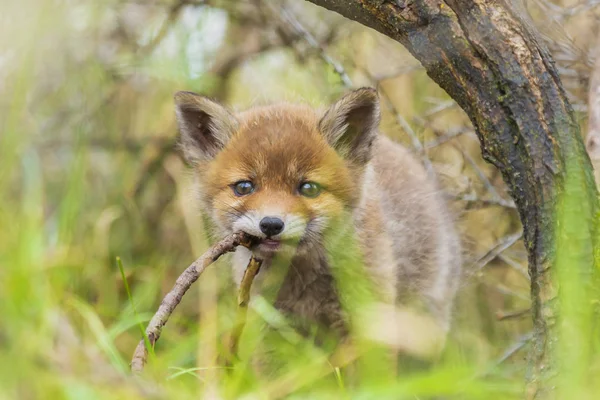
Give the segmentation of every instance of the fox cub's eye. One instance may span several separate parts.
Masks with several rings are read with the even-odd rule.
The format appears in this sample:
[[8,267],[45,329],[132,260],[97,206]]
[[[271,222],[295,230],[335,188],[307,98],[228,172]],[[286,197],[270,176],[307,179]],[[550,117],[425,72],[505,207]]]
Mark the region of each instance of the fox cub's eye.
[[254,190],[254,184],[250,181],[240,181],[231,186],[235,195],[240,196],[244,196],[249,194],[253,192]]
[[318,196],[320,194],[321,190],[320,186],[317,183],[313,182],[304,182],[302,183],[301,183],[298,190],[300,194],[306,197],[310,198],[314,198]]

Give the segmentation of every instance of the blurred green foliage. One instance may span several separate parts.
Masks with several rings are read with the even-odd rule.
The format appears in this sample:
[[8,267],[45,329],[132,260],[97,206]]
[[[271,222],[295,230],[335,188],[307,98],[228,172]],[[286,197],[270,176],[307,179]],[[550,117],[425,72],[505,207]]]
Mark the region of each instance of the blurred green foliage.
[[[142,398],[157,393],[167,398],[192,398],[217,388],[229,399],[252,393],[257,397],[326,398],[521,398],[531,324],[529,317],[501,318],[497,316],[529,307],[526,256],[518,237],[520,225],[497,173],[480,159],[479,146],[463,114],[399,45],[323,10],[297,2],[288,7],[323,46],[315,49],[262,2],[144,2],[112,0],[99,2],[27,0],[2,3],[0,22],[0,398]],[[432,369],[395,378],[374,374],[376,379],[354,380],[352,375],[328,365],[323,351],[290,330],[267,302],[256,302],[253,321],[279,326],[281,332],[268,340],[285,364],[274,378],[257,377],[242,363],[228,373],[212,363],[220,336],[233,322],[232,305],[235,297],[225,263],[220,261],[187,294],[166,327],[146,372],[155,385],[128,377],[128,361],[147,321],[180,272],[208,246],[194,201],[189,172],[173,147],[176,135],[171,94],[181,89],[205,93],[238,107],[274,100],[301,100],[324,105],[346,90],[339,76],[323,58],[324,51],[340,63],[356,85],[377,85],[391,106],[385,108],[381,131],[410,146],[409,127],[423,144],[459,216],[467,254],[466,275],[456,308],[456,319],[444,356]],[[577,207],[584,203],[577,190],[568,190],[560,212],[559,281],[564,286],[562,342],[575,346],[557,346],[565,372],[560,391],[590,398],[600,389],[591,374],[598,369],[597,332],[591,317],[594,291],[578,289],[592,282],[576,273],[588,260],[573,255],[586,252],[573,234],[596,221],[579,221]],[[376,354],[366,360],[365,371],[378,371],[385,363]],[[247,326],[248,347],[260,337],[259,328]],[[124,260],[121,272],[115,258]],[[130,297],[124,279],[131,287]]]

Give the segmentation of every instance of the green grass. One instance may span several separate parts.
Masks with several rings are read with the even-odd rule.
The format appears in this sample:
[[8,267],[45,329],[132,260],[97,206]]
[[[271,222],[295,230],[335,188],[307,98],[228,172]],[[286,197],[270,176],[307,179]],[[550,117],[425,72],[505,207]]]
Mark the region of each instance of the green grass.
[[557,379],[559,399],[571,396],[582,399],[594,397],[592,388],[598,386],[593,377],[598,374],[598,352],[600,341],[597,322],[598,302],[598,275],[600,264],[594,249],[598,244],[598,219],[588,217],[597,215],[585,186],[592,178],[581,171],[581,162],[572,155],[566,155],[566,179],[565,188],[559,200],[556,219],[556,261],[554,277],[554,287],[557,293],[556,301],[558,305],[557,326],[558,342],[553,346],[554,356],[558,362],[559,372]]
[[116,262],[122,277],[126,293],[129,301],[133,310],[134,316],[140,329],[140,334],[143,338],[146,348],[149,354],[148,356],[151,361],[155,358],[154,349],[149,340],[143,325],[144,320],[140,319],[140,317],[135,306],[129,285],[127,281],[121,258],[117,256]]

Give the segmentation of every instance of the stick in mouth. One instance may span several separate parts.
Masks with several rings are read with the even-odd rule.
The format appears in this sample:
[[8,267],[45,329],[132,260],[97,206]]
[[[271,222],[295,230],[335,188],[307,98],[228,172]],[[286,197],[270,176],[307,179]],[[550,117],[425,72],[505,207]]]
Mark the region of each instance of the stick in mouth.
[[[170,292],[163,299],[157,311],[149,323],[145,332],[148,340],[148,345],[153,347],[160,336],[162,328],[167,322],[170,316],[186,292],[210,264],[214,262],[225,253],[234,251],[240,245],[250,248],[257,243],[257,239],[243,232],[236,232],[227,236],[212,246],[200,257],[195,261],[179,276]],[[251,284],[259,269],[262,261],[252,257],[243,278],[238,297],[238,318],[231,345],[233,349],[237,350],[237,342],[245,324],[247,308]],[[146,337],[138,343],[134,352],[130,366],[133,373],[138,374],[142,372],[148,357],[148,350],[146,346]]]

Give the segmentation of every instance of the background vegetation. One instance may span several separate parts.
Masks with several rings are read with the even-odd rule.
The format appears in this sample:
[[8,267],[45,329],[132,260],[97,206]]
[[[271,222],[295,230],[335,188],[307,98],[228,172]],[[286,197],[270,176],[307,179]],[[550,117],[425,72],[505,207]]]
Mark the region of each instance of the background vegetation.
[[[518,216],[497,172],[481,160],[478,142],[466,117],[400,45],[372,31],[304,2],[257,1],[74,1],[24,0],[2,2],[0,16],[0,398],[133,398],[154,395],[183,398],[213,391],[216,377],[223,395],[236,398],[243,394],[329,398],[333,396],[412,398],[446,395],[455,398],[520,398],[523,387],[527,345],[530,335],[529,284]],[[296,349],[283,377],[255,382],[247,370],[225,376],[212,362],[221,332],[214,321],[225,318],[214,306],[233,299],[234,293],[218,299],[217,288],[227,286],[227,273],[221,261],[188,293],[164,331],[149,371],[158,386],[136,382],[127,376],[129,358],[140,336],[139,323],[144,326],[179,273],[207,247],[190,189],[191,181],[186,167],[173,146],[176,138],[172,96],[176,90],[190,90],[207,94],[238,108],[275,100],[305,101],[315,105],[328,104],[350,87],[377,86],[383,106],[382,132],[414,149],[437,174],[458,217],[466,253],[465,275],[456,307],[456,317],[446,355],[431,372],[413,374],[398,381],[366,379],[357,385],[341,371],[325,368],[325,379],[313,372],[320,354],[296,337],[284,339]],[[575,106],[584,122],[588,80],[595,54],[598,2],[534,0],[525,3],[552,51]],[[565,205],[568,225],[577,228],[576,193]],[[129,300],[116,258],[121,258],[133,301]],[[592,386],[573,385],[583,396],[592,396]],[[569,253],[562,253],[560,262],[570,263]],[[576,375],[578,359],[570,358]],[[262,317],[270,318],[266,305]]]

